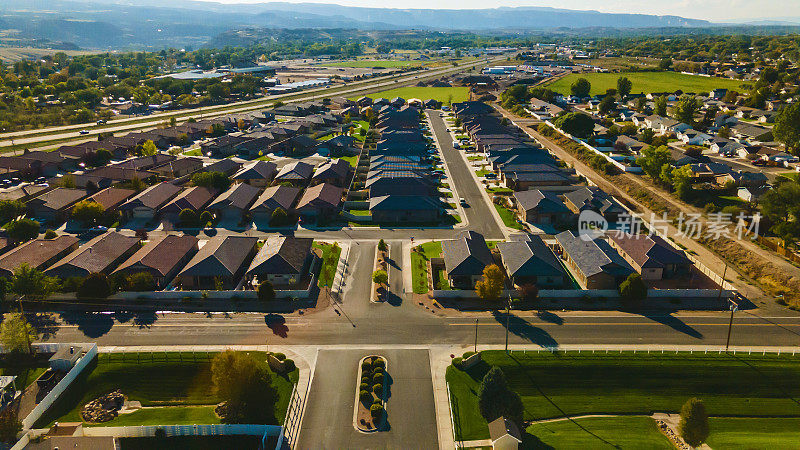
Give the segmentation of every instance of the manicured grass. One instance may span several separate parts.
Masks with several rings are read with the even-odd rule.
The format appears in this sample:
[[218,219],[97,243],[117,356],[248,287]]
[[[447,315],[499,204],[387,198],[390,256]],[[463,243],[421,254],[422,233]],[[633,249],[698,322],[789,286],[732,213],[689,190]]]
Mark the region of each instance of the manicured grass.
[[494,204],[495,208],[498,212],[504,224],[508,227],[520,230],[524,228],[517,220],[515,213],[511,210],[505,207],[500,205]]
[[614,447],[622,449],[675,449],[668,438],[658,430],[656,423],[652,418],[639,416],[629,416],[625,417],[609,417],[585,418],[568,421],[534,424],[527,428],[528,435],[523,437],[523,448],[610,448]]
[[484,177],[489,174],[492,173],[494,173],[494,171],[490,170],[482,169],[475,172],[478,177]]
[[427,275],[427,261],[431,258],[437,258],[441,256],[441,242],[427,242],[416,247],[423,251],[419,252],[411,252],[413,292],[419,294],[427,293],[429,289]]
[[191,149],[193,150],[189,150],[183,153],[183,155],[188,156],[202,156],[202,152],[201,149]]
[[416,98],[424,101],[429,99],[433,99],[443,103],[454,102],[462,102],[469,99],[469,88],[465,87],[424,87],[410,86],[383,91],[366,95],[371,98],[384,98],[391,99],[395,97],[400,97],[406,100]]
[[221,423],[220,418],[214,413],[214,406],[189,406],[185,407],[168,407],[150,408],[142,409],[132,413],[119,415],[117,418],[111,421],[99,424],[91,424],[87,426],[123,426],[156,425],[181,425],[204,424],[217,424]]
[[349,210],[349,213],[356,216],[368,216],[370,215],[370,211],[368,210]]
[[354,60],[352,61],[343,61],[331,63],[324,63],[321,65],[328,67],[366,68],[380,67],[389,68],[420,66],[422,65],[422,61],[392,60]]
[[[138,401],[145,407],[156,407],[125,415],[101,425],[180,424],[206,423],[198,420],[214,420],[209,423],[219,423],[219,418],[213,418],[213,406],[221,400],[214,392],[211,377],[211,362],[215,353],[119,353],[115,354],[100,354],[83,375],[77,379],[55,404],[47,411],[37,423],[37,427],[49,425],[56,421],[81,422],[80,410],[86,403],[108,392],[119,389],[131,400]],[[273,383],[278,395],[278,402],[264,407],[273,408],[277,422],[283,420],[293,384],[297,379],[297,370],[287,377],[273,374]],[[266,366],[266,354],[262,352],[250,352],[253,357]],[[198,408],[206,405],[209,409]]]
[[319,243],[315,242],[312,246],[323,251],[323,260],[318,279],[318,286],[322,287],[326,285],[331,287],[338,267],[339,259],[341,252],[341,248],[336,244]]
[[504,187],[496,187],[494,188],[488,188],[487,191],[491,193],[496,194],[503,195],[507,194],[509,195],[514,193],[513,189]]
[[352,156],[345,156],[338,159],[340,159],[348,162],[351,166],[352,167],[356,167],[358,164],[359,155],[354,155]]
[[716,449],[754,449],[758,448],[767,449],[797,449],[800,445],[800,418],[710,418],[710,425],[711,432],[706,444]]
[[[739,415],[743,416],[800,415],[800,406],[792,399],[800,396],[800,386],[793,381],[800,378],[800,357],[767,355],[761,356],[673,353],[635,353],[612,354],[529,352],[513,352],[510,357],[500,350],[483,352],[483,362],[465,372],[449,366],[446,375],[457,413],[462,440],[482,439],[488,436],[486,422],[479,413],[477,402],[480,382],[490,366],[498,366],[503,370],[511,388],[522,396],[526,419],[533,420],[584,414],[650,414],[654,411],[678,412],[687,398],[696,397],[703,399],[710,415]],[[512,333],[526,335],[543,345],[556,345],[547,333],[516,318]],[[686,333],[697,333],[686,326]]]
[[47,358],[34,356],[29,359],[23,356],[18,361],[11,358],[0,360],[0,375],[5,376],[17,376],[15,383],[17,390],[23,390],[32,383],[45,372],[48,366],[48,362]]
[[787,178],[791,180],[798,181],[800,178],[800,173],[796,172],[783,172],[777,175]]
[[605,93],[608,88],[616,88],[617,79],[624,76],[632,82],[632,93],[673,92],[679,89],[685,92],[706,93],[716,88],[724,88],[741,90],[741,86],[748,83],[743,81],[683,74],[675,72],[625,72],[621,73],[595,73],[571,74],[549,83],[545,86],[561,94],[569,95],[572,83],[579,78],[586,78],[591,84],[590,96]]

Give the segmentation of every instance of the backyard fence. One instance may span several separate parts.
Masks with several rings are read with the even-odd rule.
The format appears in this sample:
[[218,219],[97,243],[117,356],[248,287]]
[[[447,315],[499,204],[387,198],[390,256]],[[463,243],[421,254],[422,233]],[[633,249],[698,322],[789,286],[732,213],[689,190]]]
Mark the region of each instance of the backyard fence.
[[[90,348],[75,364],[70,370],[42,400],[34,408],[22,421],[23,429],[29,429],[58,398],[81,373],[94,359],[98,353],[97,344],[90,344]],[[88,344],[73,344],[77,349],[81,349]],[[72,344],[59,344],[61,345],[71,346]]]
[[83,427],[84,436],[111,436],[123,438],[154,437],[158,430],[163,430],[165,437],[192,436],[225,436],[242,435],[279,437],[283,428],[277,425],[233,424],[218,424],[216,425],[170,425],[148,426],[102,427]]

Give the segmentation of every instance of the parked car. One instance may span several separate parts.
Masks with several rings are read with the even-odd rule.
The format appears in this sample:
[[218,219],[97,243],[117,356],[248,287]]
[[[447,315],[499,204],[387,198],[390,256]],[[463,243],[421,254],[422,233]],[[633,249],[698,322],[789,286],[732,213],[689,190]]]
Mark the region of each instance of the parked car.
[[467,201],[464,197],[460,197],[459,202],[462,206],[466,206],[468,205]]

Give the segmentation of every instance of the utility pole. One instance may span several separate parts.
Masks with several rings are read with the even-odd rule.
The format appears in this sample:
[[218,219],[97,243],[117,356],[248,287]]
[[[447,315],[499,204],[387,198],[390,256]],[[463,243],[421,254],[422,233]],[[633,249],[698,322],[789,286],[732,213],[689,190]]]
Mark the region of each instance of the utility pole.
[[738,304],[734,301],[729,299],[729,307],[731,312],[727,337],[725,350],[728,351],[731,337],[734,314],[738,309]]
[[475,320],[475,335],[474,348],[474,352],[477,353],[477,349],[478,333],[478,324],[479,320],[477,317]]
[[718,302],[721,298],[721,295],[724,288],[725,278],[727,272],[728,266],[727,261],[725,261],[725,265],[721,281],[720,280],[720,285],[718,293]]
[[511,298],[510,293],[507,298],[506,322],[506,326],[505,347],[505,351],[508,355],[508,343],[509,337],[510,315],[510,310]]

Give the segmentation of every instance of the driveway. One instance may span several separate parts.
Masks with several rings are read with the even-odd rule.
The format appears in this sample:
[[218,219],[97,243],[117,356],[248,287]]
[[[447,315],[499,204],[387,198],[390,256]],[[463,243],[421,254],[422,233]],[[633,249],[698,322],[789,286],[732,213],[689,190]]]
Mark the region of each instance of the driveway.
[[[438,448],[438,442],[434,401],[428,350],[404,349],[382,350],[357,349],[353,350],[323,350],[319,352],[303,421],[300,432],[298,449],[343,449],[347,448],[402,449],[416,448],[433,449]],[[388,430],[368,434],[357,432],[353,426],[353,413],[358,362],[365,356],[378,353],[388,358],[387,373],[391,378],[390,395],[387,403],[388,419]]]

